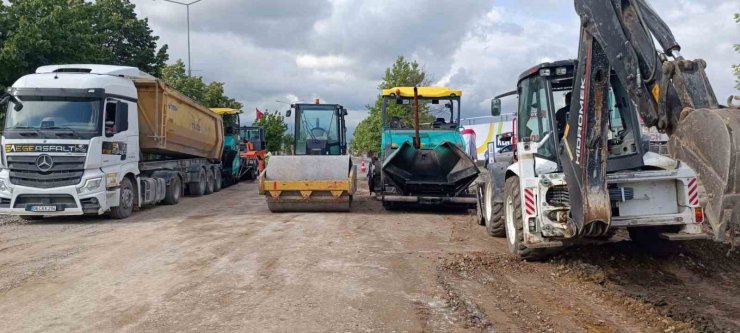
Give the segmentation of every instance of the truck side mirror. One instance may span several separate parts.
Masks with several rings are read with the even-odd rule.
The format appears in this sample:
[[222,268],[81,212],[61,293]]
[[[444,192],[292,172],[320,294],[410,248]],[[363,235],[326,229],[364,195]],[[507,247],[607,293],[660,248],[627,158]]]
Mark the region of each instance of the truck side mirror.
[[290,117],[292,113],[292,109],[288,109],[286,112],[286,116],[285,114],[286,117]]
[[493,99],[492,98],[491,107],[491,115],[494,116],[500,116],[501,114],[501,100],[497,98]]

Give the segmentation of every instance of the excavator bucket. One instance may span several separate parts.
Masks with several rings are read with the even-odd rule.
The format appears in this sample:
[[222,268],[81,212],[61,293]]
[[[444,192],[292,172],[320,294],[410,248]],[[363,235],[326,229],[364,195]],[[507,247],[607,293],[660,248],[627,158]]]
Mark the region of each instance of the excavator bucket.
[[433,149],[416,149],[406,141],[389,156],[383,166],[383,170],[393,184],[405,195],[414,194],[426,194],[456,196],[466,189],[477,178],[479,171],[474,162],[457,146],[448,142],[443,143]]
[[711,224],[716,240],[723,240],[728,226],[737,231],[740,224],[740,109],[728,109],[700,109],[689,112],[680,122],[669,142],[669,151],[673,157],[684,162],[697,171],[705,187],[707,201],[705,210],[706,220]]
[[349,212],[352,198],[356,190],[357,178],[355,169],[349,156],[305,155],[301,156],[274,156],[270,157],[266,168],[259,178],[260,193],[265,195],[269,209],[273,212]]

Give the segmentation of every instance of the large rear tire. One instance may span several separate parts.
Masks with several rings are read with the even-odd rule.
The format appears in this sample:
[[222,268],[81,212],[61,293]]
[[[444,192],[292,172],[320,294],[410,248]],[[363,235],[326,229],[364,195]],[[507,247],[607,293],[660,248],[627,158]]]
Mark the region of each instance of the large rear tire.
[[222,173],[216,172],[214,172],[214,192],[220,192],[223,187],[223,178]]
[[511,253],[522,259],[533,261],[545,259],[552,252],[545,249],[532,249],[527,247],[524,243],[524,236],[522,216],[522,210],[520,190],[519,177],[514,176],[506,180],[505,187],[504,213],[506,222],[505,226],[508,248]]
[[167,186],[165,198],[163,201],[163,204],[168,205],[176,205],[179,201],[182,194],[182,182],[178,176],[172,178],[169,185]]
[[205,194],[208,195],[214,192],[215,186],[215,176],[213,171],[214,170],[209,168],[206,172],[207,181],[206,182],[206,189]]
[[190,184],[189,189],[192,196],[198,197],[203,195],[206,193],[207,183],[207,178],[205,170],[201,169],[198,174],[198,178],[196,182]]
[[110,213],[110,217],[114,219],[124,219],[129,217],[132,213],[135,200],[134,201],[135,196],[134,189],[132,183],[129,178],[124,177],[121,183],[119,193],[119,206],[111,208]]
[[483,209],[484,221],[487,233],[493,237],[506,237],[504,207],[504,203],[493,203],[493,196],[494,187],[490,181],[486,183],[486,188],[484,192],[484,207]]

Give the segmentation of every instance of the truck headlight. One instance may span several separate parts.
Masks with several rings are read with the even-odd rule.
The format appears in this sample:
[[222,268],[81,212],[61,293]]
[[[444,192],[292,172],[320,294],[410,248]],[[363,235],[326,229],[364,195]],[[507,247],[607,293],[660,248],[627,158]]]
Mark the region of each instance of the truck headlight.
[[99,189],[101,185],[102,181],[102,177],[100,178],[94,178],[86,180],[83,186],[79,187],[77,190],[78,194],[83,194],[93,192]]
[[12,189],[4,179],[0,179],[0,193],[4,193],[12,195]]

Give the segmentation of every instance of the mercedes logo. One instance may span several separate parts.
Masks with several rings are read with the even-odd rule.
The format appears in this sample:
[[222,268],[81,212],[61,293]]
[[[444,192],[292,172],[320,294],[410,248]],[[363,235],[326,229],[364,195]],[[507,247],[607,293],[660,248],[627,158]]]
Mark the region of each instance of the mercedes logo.
[[44,154],[39,156],[36,160],[36,165],[39,170],[43,172],[47,172],[47,171],[51,170],[54,164],[52,157],[48,155]]

